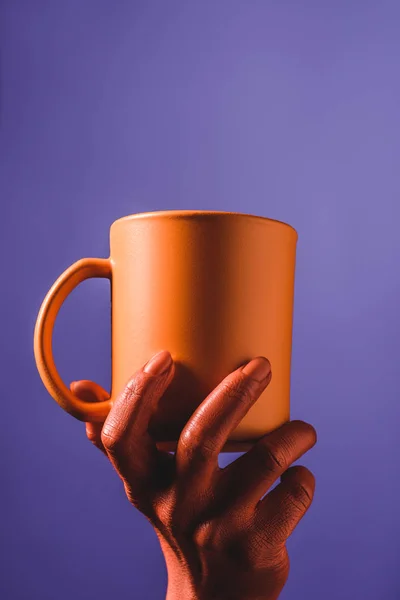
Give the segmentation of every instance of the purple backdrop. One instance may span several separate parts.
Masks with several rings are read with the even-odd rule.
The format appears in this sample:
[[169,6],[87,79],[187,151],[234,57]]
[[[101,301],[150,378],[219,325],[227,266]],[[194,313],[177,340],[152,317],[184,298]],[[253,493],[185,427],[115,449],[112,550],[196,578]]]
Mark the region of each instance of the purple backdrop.
[[[163,599],[166,583],[165,568],[156,537],[144,518],[128,504],[119,482],[104,457],[85,440],[83,424],[66,415],[46,393],[34,366],[32,344],[34,322],[42,299],[55,278],[78,257],[108,255],[108,229],[112,221],[125,214],[160,209],[207,209],[249,212],[288,221],[299,231],[292,380],[292,416],[313,422],[319,432],[319,443],[303,461],[317,476],[316,502],[289,541],[293,569],[282,599],[394,600],[400,596],[399,486],[399,313],[400,71],[399,2],[361,0],[249,2],[231,0],[190,2],[87,0],[1,0],[1,66],[0,149],[2,285],[2,428],[0,443],[2,472],[0,597],[6,600],[105,600],[111,598]],[[93,280],[82,285],[68,300],[55,327],[55,352],[61,375],[68,381],[85,377],[110,385],[108,282]]]

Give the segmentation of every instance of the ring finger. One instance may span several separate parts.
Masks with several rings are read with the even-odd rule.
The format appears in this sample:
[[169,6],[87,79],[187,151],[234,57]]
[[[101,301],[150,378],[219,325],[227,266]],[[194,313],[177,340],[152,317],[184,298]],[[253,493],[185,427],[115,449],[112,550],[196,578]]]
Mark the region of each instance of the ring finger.
[[249,451],[227,466],[223,471],[221,482],[224,489],[222,493],[229,498],[231,506],[238,504],[246,507],[250,510],[254,509],[260,499],[280,476],[297,460],[316,443],[316,432],[312,426],[302,421],[295,420],[287,423],[261,438]]

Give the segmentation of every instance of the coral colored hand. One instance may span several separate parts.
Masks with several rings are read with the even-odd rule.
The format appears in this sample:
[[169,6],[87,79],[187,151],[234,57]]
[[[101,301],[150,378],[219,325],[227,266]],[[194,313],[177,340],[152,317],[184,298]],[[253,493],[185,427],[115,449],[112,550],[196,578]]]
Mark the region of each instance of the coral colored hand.
[[[214,389],[193,414],[182,431],[175,455],[159,450],[148,432],[148,425],[158,401],[173,378],[174,364],[169,353],[163,350],[134,375],[114,404],[104,424],[85,424],[88,438],[107,455],[123,482],[128,499],[149,519],[156,531],[165,557],[168,574],[167,600],[272,600],[278,598],[288,576],[289,562],[285,542],[311,504],[315,486],[313,474],[303,466],[289,466],[316,443],[316,433],[312,426],[300,421],[291,421],[257,441],[251,449],[223,469],[218,466],[218,456],[228,437],[258,398],[271,379],[270,365],[266,358],[258,357],[231,373]],[[104,400],[108,393],[92,382],[81,381],[70,384],[72,391],[82,399],[88,401]],[[281,481],[273,490],[264,495],[280,476]]]

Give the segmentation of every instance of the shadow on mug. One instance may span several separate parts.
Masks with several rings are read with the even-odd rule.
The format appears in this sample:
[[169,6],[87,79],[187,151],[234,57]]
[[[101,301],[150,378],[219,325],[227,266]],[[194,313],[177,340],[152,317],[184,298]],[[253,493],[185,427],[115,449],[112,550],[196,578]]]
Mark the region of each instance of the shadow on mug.
[[[157,442],[159,448],[170,452],[175,451],[177,442],[184,427],[196,409],[229,373],[218,374],[211,386],[203,381],[185,364],[175,361],[175,375],[169,386],[159,401],[157,409],[149,425],[149,433]],[[254,444],[254,440],[239,442],[228,442],[224,448],[224,452],[242,452],[248,450]],[[246,364],[253,357],[248,357],[237,364],[232,371]]]
[[183,428],[193,413],[211,391],[205,385],[198,376],[196,376],[192,369],[177,360],[175,363],[175,375],[169,386],[160,399],[155,413],[149,425],[149,433],[158,442],[169,441],[177,441]]

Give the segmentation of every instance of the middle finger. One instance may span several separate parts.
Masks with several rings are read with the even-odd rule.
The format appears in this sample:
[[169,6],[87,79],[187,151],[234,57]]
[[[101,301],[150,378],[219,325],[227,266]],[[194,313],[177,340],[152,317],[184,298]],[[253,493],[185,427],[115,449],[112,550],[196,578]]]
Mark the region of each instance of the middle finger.
[[269,361],[263,357],[257,357],[227,376],[207,397],[196,410],[183,429],[179,439],[175,456],[177,473],[183,473],[187,476],[191,473],[198,478],[214,470],[218,465],[218,455],[224,446],[229,435],[237,426],[271,380],[271,367]]

